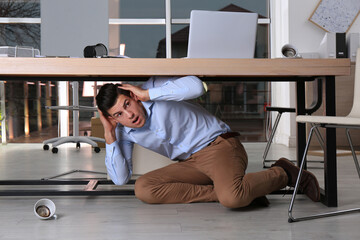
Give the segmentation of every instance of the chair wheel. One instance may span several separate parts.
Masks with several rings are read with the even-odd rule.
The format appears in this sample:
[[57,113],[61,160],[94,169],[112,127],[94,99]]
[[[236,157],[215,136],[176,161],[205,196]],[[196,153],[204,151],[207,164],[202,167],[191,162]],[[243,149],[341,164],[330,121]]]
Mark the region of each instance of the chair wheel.
[[49,145],[45,144],[43,147],[43,150],[49,150]]
[[79,142],[77,143],[76,144],[76,148],[80,148],[81,147]]
[[98,153],[102,150],[98,147],[95,147],[94,150],[97,154]]
[[54,147],[53,149],[52,147],[52,153],[57,153],[58,152],[58,148]]

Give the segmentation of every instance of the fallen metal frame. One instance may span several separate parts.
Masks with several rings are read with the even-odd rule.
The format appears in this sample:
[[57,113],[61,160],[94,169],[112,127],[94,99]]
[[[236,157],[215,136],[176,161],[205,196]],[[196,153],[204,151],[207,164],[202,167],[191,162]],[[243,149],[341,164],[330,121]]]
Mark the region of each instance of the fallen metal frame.
[[[0,196],[84,196],[115,195],[134,195],[133,185],[135,182],[135,180],[130,180],[125,186],[133,189],[116,189],[116,187],[111,180],[103,178],[80,178],[78,179],[68,179],[50,180],[46,179],[38,180],[0,180],[0,186],[47,186],[62,185],[60,186],[69,185],[82,185],[86,186],[81,190],[67,189],[27,189],[8,189],[0,190]],[[100,185],[113,185],[111,189],[99,190],[96,188]]]

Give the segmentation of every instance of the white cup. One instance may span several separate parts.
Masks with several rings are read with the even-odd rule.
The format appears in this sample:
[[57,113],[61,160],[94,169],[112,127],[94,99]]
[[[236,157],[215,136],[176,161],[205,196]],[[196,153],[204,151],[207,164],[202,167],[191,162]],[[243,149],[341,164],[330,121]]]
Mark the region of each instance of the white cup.
[[49,199],[41,199],[37,201],[34,206],[34,212],[37,217],[43,220],[49,219],[53,217],[55,213],[56,209],[54,202]]

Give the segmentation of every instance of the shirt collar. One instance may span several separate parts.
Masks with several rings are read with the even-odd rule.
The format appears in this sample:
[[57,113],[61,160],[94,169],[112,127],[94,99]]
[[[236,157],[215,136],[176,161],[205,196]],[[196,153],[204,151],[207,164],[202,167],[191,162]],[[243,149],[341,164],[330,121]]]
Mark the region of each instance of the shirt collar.
[[[143,105],[147,114],[145,125],[142,128],[148,125],[149,120],[152,113],[152,107],[154,103],[153,101],[149,101],[145,102],[142,102]],[[137,131],[135,130],[139,128],[131,128],[124,126],[124,129],[126,133],[130,133],[130,131]]]

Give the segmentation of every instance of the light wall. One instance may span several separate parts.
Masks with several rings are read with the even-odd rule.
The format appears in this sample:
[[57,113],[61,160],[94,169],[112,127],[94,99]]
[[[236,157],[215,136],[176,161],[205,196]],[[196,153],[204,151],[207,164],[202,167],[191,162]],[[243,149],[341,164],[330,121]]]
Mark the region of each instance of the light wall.
[[[299,52],[316,52],[319,45],[323,37],[324,37],[325,31],[308,20],[311,15],[315,9],[319,1],[309,0],[290,0],[289,3],[289,34],[290,32],[289,38],[290,42],[299,48]],[[353,24],[349,30],[348,33],[360,32],[360,18],[358,17]]]
[[[281,57],[280,49],[283,44],[288,43],[295,45],[300,53],[309,52],[317,52],[320,43],[326,32],[308,20],[315,9],[320,0],[273,0],[272,19],[273,33],[272,45],[273,57]],[[272,83],[272,105],[276,106],[295,107],[295,85],[291,83]],[[278,128],[274,141],[288,146],[295,146],[295,137],[296,133],[295,118],[295,114],[284,114]],[[349,30],[348,33],[360,33],[360,17],[358,17]]]

